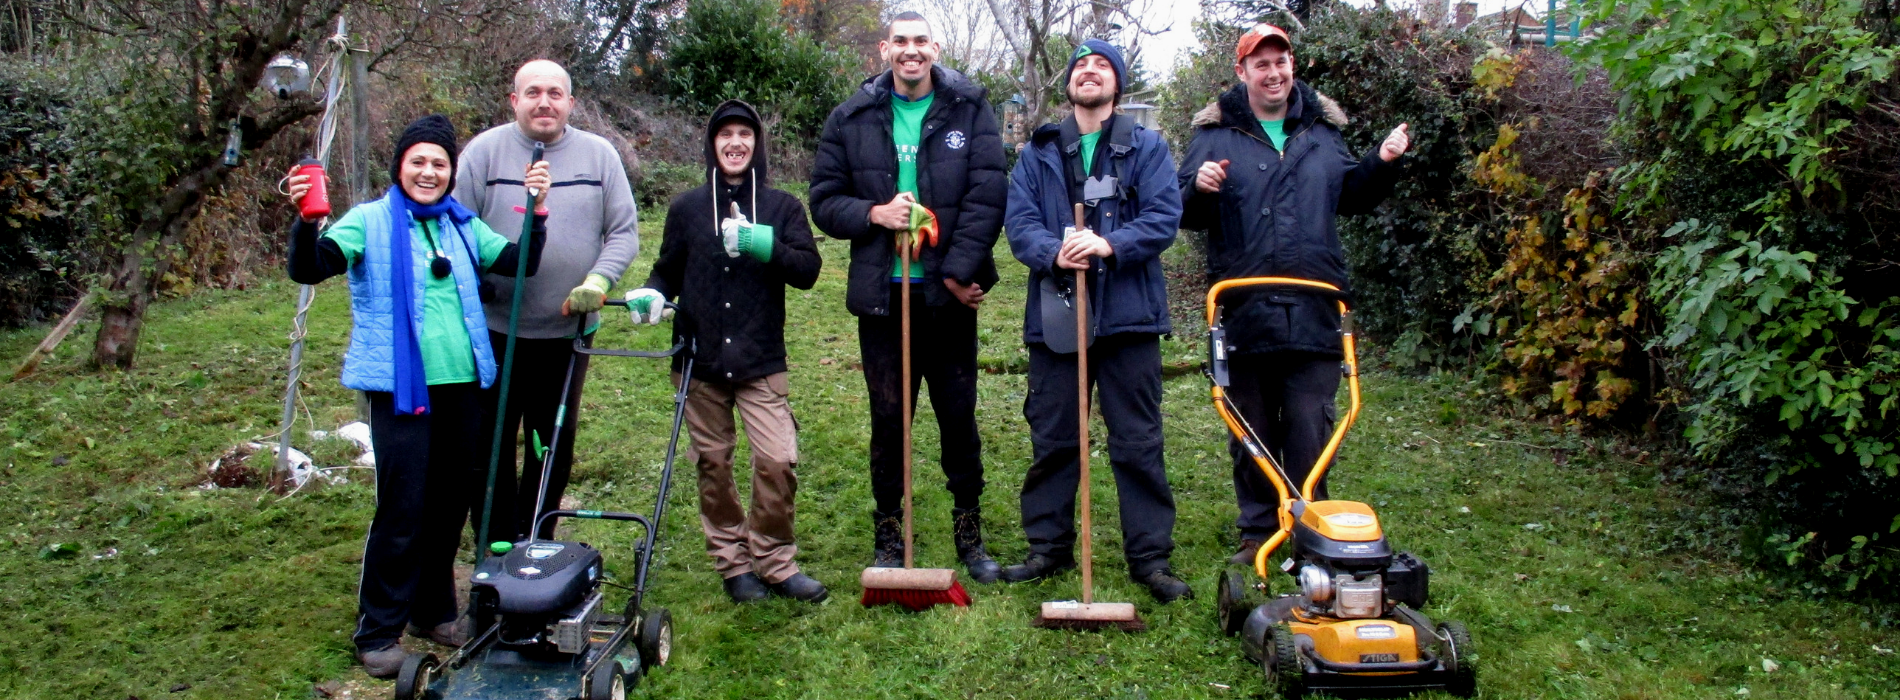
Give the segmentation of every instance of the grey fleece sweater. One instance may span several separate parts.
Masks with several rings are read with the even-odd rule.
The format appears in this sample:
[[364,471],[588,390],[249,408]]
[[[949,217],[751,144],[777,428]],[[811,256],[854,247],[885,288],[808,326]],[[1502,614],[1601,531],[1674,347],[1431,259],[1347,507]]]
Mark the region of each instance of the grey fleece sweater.
[[[558,338],[575,334],[578,320],[561,315],[560,309],[569,292],[593,272],[617,282],[628,265],[638,256],[637,209],[625,168],[615,148],[601,136],[568,126],[563,137],[546,147],[543,158],[549,163],[553,183],[546,202],[548,238],[537,274],[526,280],[519,323],[520,338]],[[526,193],[522,182],[532,154],[532,142],[511,122],[487,130],[470,140],[459,154],[454,197],[512,242],[520,237]],[[506,332],[514,279],[491,274],[486,277],[496,288],[495,300],[485,305],[489,330]]]

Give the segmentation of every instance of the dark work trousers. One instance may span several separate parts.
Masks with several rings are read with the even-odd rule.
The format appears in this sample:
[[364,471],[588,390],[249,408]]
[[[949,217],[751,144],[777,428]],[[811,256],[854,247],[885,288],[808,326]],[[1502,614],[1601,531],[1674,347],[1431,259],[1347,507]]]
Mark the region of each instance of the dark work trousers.
[[[1138,578],[1167,567],[1174,544],[1172,534],[1176,512],[1163,457],[1161,358],[1157,334],[1126,333],[1099,337],[1088,351],[1090,381],[1096,395],[1093,403],[1105,420],[1109,459],[1117,485],[1125,555],[1131,575]],[[1022,486],[1020,505],[1029,551],[1061,561],[1072,559],[1079,480],[1077,355],[1054,353],[1043,343],[1031,343],[1025,415],[1031,432],[1034,459]]]
[[[1290,488],[1297,489],[1311,471],[1331,435],[1336,416],[1335,397],[1342,375],[1340,358],[1308,353],[1284,352],[1233,356],[1230,363],[1230,385],[1226,392],[1243,419],[1294,481]],[[1278,530],[1278,493],[1237,439],[1229,438],[1229,451],[1233,462],[1235,487],[1239,511],[1237,525],[1243,538],[1265,540]],[[1324,477],[1315,486],[1315,499],[1328,499]]]
[[467,464],[485,451],[472,441],[481,432],[477,384],[472,382],[428,386],[430,413],[419,416],[396,416],[392,392],[369,392],[372,447],[375,455],[376,509],[366,540],[359,589],[359,615],[354,641],[360,651],[376,651],[399,641],[406,623],[413,622],[426,629],[457,617],[453,564],[461,531]]
[[[956,303],[935,307],[926,305],[920,284],[911,288],[911,351],[912,373],[909,394],[913,408],[922,383],[928,379],[931,405],[937,418],[941,444],[940,463],[957,508],[978,508],[984,484],[980,439],[975,416],[977,339],[976,310]],[[900,296],[899,285],[892,284],[889,316],[859,316],[859,336],[863,370],[870,400],[872,433],[869,453],[873,493],[878,511],[897,512],[903,505],[902,474],[902,388]]]
[[[590,357],[573,352],[573,338],[535,339],[519,338],[516,345],[504,439],[496,479],[495,511],[489,534],[483,537],[483,542],[524,540],[532,527],[542,465],[541,455],[533,450],[535,445],[554,450],[555,458],[550,475],[545,510],[557,509],[569,481],[581,395]],[[490,338],[497,364],[497,382],[482,394],[484,421],[479,453],[483,458],[471,467],[478,477],[471,492],[475,527],[479,526],[486,477],[487,451],[492,444],[500,382],[499,372],[508,337],[491,331]],[[570,359],[574,360],[574,374],[566,405],[565,424],[558,439],[550,439]],[[517,436],[521,435],[524,411],[529,435],[519,439],[530,448],[528,458],[522,461],[519,481],[515,474]],[[591,348],[593,335],[583,336],[584,343]],[[540,535],[547,538],[551,533],[545,530]]]

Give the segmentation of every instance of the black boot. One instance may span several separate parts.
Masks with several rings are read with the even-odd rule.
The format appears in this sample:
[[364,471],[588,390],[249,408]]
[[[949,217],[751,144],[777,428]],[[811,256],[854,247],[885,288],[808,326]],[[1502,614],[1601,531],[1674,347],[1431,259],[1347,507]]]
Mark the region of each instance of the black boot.
[[886,512],[874,510],[874,554],[873,567],[887,567],[894,568],[903,566],[905,550],[903,539],[903,511],[899,509]]
[[1071,555],[1050,556],[1031,552],[1026,558],[1024,563],[1008,567],[1001,572],[1001,577],[1005,582],[1014,583],[1033,581],[1057,575],[1075,568],[1076,563]]
[[1194,597],[1190,586],[1175,576],[1169,568],[1164,567],[1144,575],[1131,577],[1137,582],[1147,587],[1157,602],[1165,604],[1184,598],[1190,599]]
[[987,552],[982,537],[980,508],[952,508],[954,539],[959,558],[973,581],[985,584],[997,582],[1000,572],[1000,567]]

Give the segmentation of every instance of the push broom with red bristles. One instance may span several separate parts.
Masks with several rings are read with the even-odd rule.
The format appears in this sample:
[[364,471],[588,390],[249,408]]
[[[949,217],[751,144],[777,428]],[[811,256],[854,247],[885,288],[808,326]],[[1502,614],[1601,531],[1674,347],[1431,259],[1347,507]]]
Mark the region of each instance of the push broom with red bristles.
[[[912,514],[912,403],[911,398],[910,267],[914,250],[927,234],[934,245],[934,216],[919,206],[913,205],[911,241],[898,241],[901,252],[901,361],[904,398],[902,410],[903,432],[903,508],[904,566],[900,568],[886,567],[867,567],[861,574],[862,595],[861,604],[867,607],[890,604],[899,605],[913,611],[921,611],[941,603],[967,608],[973,600],[958,581],[954,569],[914,569]],[[919,226],[917,210],[923,210],[924,224]]]
[[[1087,270],[1076,270],[1075,298],[1077,341],[1079,482],[1082,597],[1080,601],[1052,601],[1043,603],[1039,614],[1031,624],[1040,628],[1074,630],[1102,630],[1114,628],[1126,631],[1138,631],[1147,629],[1132,603],[1098,603],[1093,601],[1092,580],[1092,536],[1089,425],[1090,410],[1087,355],[1089,340]],[[1077,203],[1074,207],[1075,229],[1084,229],[1083,204]]]

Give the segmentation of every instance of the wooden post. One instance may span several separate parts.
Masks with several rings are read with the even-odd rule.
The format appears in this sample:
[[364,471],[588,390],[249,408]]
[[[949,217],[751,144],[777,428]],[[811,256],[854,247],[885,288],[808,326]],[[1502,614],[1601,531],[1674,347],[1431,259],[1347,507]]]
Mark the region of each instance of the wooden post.
[[23,378],[34,372],[39,364],[52,353],[77,324],[88,309],[92,296],[88,294],[81,297],[63,318],[27,357],[12,376],[14,380]]
[[[352,45],[347,53],[347,63],[351,73],[348,83],[351,108],[349,151],[350,196],[352,205],[373,199],[373,189],[370,178],[372,170],[369,166],[370,150],[367,136],[370,124],[368,111],[366,49]],[[367,422],[371,416],[367,393],[358,391],[355,398],[356,415],[359,421]]]

